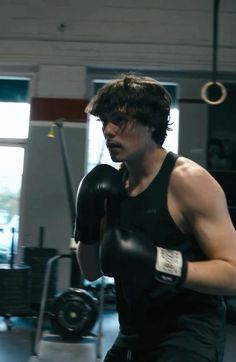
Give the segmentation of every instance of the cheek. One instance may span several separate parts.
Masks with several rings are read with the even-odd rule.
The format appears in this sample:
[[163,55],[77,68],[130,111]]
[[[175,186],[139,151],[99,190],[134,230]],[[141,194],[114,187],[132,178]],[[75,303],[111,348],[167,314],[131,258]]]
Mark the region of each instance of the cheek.
[[142,150],[146,148],[147,141],[146,143],[145,138],[142,134],[137,134],[137,133],[133,135],[132,135],[130,139],[128,140],[127,144],[129,143],[128,149],[129,148],[131,152],[142,152]]
[[136,144],[141,145],[146,145],[150,140],[150,136],[149,131],[148,133],[146,128],[144,129],[140,129],[136,130],[134,137]]
[[134,148],[136,148],[146,144],[150,139],[151,138],[150,133],[146,127],[139,126],[137,127],[134,125],[133,124],[129,125],[127,124],[125,128],[121,129],[120,130],[120,135],[125,143],[127,141],[130,145],[131,143]]

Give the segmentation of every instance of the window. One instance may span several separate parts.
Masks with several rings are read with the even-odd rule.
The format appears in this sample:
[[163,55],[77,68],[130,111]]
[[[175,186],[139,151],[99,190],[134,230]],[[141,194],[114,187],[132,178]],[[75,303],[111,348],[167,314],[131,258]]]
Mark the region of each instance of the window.
[[29,117],[30,105],[27,103],[3,102],[0,102],[0,113],[1,117],[0,128],[0,138],[17,139],[21,141],[28,138],[29,121]]
[[0,77],[0,166],[0,255],[0,262],[8,262],[12,245],[15,251],[17,250],[19,225],[19,206],[24,158],[24,148],[28,137],[30,104],[27,102],[28,94],[29,79],[10,77]]

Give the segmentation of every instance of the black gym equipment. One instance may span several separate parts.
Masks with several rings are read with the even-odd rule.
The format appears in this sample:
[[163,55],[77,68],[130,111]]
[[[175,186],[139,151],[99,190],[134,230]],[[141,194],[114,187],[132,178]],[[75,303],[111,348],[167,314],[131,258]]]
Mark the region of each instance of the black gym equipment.
[[94,326],[97,319],[98,313],[97,301],[88,292],[82,289],[69,288],[65,291],[58,294],[54,301],[52,305],[53,315],[51,319],[52,323],[52,327],[56,334],[60,334],[64,340],[71,340],[80,338],[80,337],[89,335],[90,332]]
[[50,308],[46,311],[46,305],[48,289],[51,271],[54,263],[63,258],[71,258],[71,254],[61,254],[63,255],[58,255],[48,260],[45,275],[43,286],[43,289],[37,325],[33,350],[33,354],[37,356],[39,352],[39,344],[42,334],[43,323],[45,314],[46,313],[50,318],[52,326],[52,332],[60,335],[63,340],[72,341],[78,341],[83,337],[89,335],[99,316],[98,331],[96,338],[96,354],[99,359],[101,355],[102,321],[104,293],[104,288],[101,288],[99,301],[88,292],[82,289],[76,288],[68,288],[67,290],[63,291],[56,296],[51,304]]
[[[43,287],[43,283],[46,267],[47,261],[58,254],[58,250],[55,248],[44,248],[44,242],[45,228],[41,225],[39,229],[39,234],[38,247],[23,247],[23,262],[31,267],[32,273],[31,301],[31,305],[32,309],[38,310],[39,308]],[[50,278],[48,292],[48,302],[53,299],[56,293],[57,273],[57,265],[56,262],[53,266]]]
[[8,330],[12,329],[11,316],[27,316],[31,314],[30,303],[31,305],[31,297],[32,275],[31,267],[29,265],[19,264],[14,263],[15,254],[14,241],[14,236],[15,232],[13,227],[12,229],[12,233],[11,252],[9,262],[9,264],[0,264],[0,288],[1,292],[0,303],[0,315],[4,317]]
[[2,264],[0,270],[0,288],[1,292],[0,305],[0,315],[4,316],[6,322],[9,330],[11,328],[10,319],[11,316],[18,316],[27,315],[30,310],[31,284],[31,270],[30,266],[20,264],[11,266],[6,264]]

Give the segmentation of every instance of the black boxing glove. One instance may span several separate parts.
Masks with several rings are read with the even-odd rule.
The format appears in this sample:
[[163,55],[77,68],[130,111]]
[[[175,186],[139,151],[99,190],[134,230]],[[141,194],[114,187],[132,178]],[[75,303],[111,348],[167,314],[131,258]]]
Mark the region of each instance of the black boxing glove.
[[74,234],[74,238],[77,243],[79,241],[88,244],[92,244],[97,242],[100,237],[100,223],[102,218],[106,213],[107,217],[107,223],[110,227],[118,225],[119,221],[119,204],[122,194],[124,194],[124,190],[121,177],[118,171],[113,167],[106,164],[102,164],[97,166],[83,178],[78,188],[76,199],[76,216]]
[[164,284],[176,287],[182,286],[186,278],[187,270],[187,264],[182,255],[179,251],[155,247],[151,241],[142,234],[121,228],[114,228],[105,233],[100,248],[100,258],[101,268],[105,276],[118,277],[127,281],[131,279],[137,279],[137,283],[142,279],[142,285],[149,286],[155,280]]

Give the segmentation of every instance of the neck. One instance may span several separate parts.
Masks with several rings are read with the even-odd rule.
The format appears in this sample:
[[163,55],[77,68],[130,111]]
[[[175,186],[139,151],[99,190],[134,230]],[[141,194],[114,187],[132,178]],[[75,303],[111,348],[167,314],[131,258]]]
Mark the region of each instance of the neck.
[[128,170],[129,175],[127,180],[126,187],[128,191],[131,195],[135,195],[139,193],[145,189],[150,183],[158,173],[160,169],[167,152],[166,150],[159,146],[155,147],[144,154],[136,160],[132,160],[125,163]]

